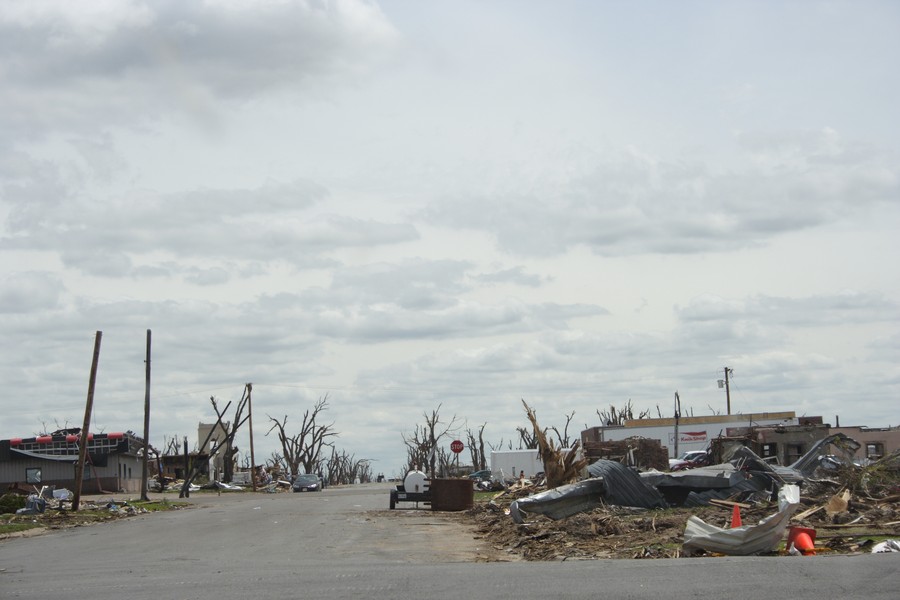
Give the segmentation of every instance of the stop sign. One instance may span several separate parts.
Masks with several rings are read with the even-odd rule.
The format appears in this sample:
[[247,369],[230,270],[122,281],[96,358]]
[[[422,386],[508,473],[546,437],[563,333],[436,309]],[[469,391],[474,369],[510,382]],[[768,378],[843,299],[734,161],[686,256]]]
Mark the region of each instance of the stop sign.
[[454,440],[450,445],[451,451],[455,453],[459,453],[463,451],[464,445],[462,441],[458,440]]

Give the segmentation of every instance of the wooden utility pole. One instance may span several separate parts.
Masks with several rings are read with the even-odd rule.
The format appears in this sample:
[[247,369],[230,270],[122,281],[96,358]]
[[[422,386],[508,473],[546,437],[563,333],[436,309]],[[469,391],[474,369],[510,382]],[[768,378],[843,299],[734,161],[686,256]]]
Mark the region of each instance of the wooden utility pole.
[[678,393],[676,390],[674,398],[674,424],[675,422],[674,431],[674,458],[679,458],[679,422],[681,414],[680,398]]
[[188,448],[188,440],[187,436],[184,436],[183,446],[185,469],[185,484],[182,489],[182,495],[179,497],[189,497],[190,492],[189,487],[190,483],[191,465]]
[[249,439],[250,443],[251,463],[251,481],[252,491],[257,491],[256,480],[254,447],[253,434],[252,411],[252,401],[251,397],[252,389],[252,383],[246,383],[248,407]]
[[730,415],[731,413],[730,394],[729,379],[729,375],[732,370],[728,366],[724,367],[725,375],[725,383],[727,406],[727,414]]
[[95,337],[95,343],[89,382],[83,426],[80,433],[79,456],[75,471],[75,488],[72,506],[72,511],[77,511],[79,507],[83,480],[85,462],[87,454],[88,434],[89,426],[92,410],[93,399],[102,335],[102,331],[97,331]]
[[151,368],[151,330],[148,328],[146,337],[145,382],[144,423],[143,438],[144,436],[144,443],[142,467],[141,499],[145,501],[149,501],[148,492],[148,475],[149,477],[148,463],[150,446],[149,441],[150,407],[150,390]]

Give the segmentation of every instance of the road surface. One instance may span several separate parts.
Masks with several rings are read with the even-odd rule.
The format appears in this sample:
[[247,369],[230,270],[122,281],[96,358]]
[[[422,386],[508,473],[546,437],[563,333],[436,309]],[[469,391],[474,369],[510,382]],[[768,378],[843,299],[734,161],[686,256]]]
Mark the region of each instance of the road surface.
[[769,597],[789,600],[834,597],[896,598],[900,592],[900,554],[847,557],[715,558],[537,563],[513,562],[477,562],[497,552],[455,520],[430,511],[407,509],[387,511],[388,487],[381,484],[327,489],[318,493],[192,495],[195,508],[143,516],[0,542],[0,598],[55,599],[59,598],[200,600],[228,598],[395,598],[408,600],[471,598],[648,598],[672,600],[701,597]]

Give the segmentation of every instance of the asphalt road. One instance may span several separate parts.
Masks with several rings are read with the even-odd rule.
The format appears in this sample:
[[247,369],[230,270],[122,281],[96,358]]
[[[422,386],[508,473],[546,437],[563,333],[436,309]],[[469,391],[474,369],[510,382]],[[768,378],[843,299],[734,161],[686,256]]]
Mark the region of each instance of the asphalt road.
[[436,513],[410,509],[387,511],[388,486],[370,485],[328,489],[320,493],[194,495],[191,500],[198,508],[136,517],[95,526],[58,531],[39,536],[0,542],[0,598],[180,599],[261,598],[401,598],[405,599],[502,598],[660,598],[676,600],[690,598],[770,597],[786,600],[836,598],[897,598],[900,594],[900,554],[864,555],[851,557],[715,558],[538,563],[474,562],[493,551],[459,524]]

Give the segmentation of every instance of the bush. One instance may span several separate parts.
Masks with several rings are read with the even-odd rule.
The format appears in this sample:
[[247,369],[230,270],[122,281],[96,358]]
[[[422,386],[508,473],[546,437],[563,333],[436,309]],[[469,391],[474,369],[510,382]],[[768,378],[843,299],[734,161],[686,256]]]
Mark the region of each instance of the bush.
[[0,497],[0,514],[9,513],[13,514],[19,509],[25,507],[26,501],[26,497],[21,495],[8,493]]

